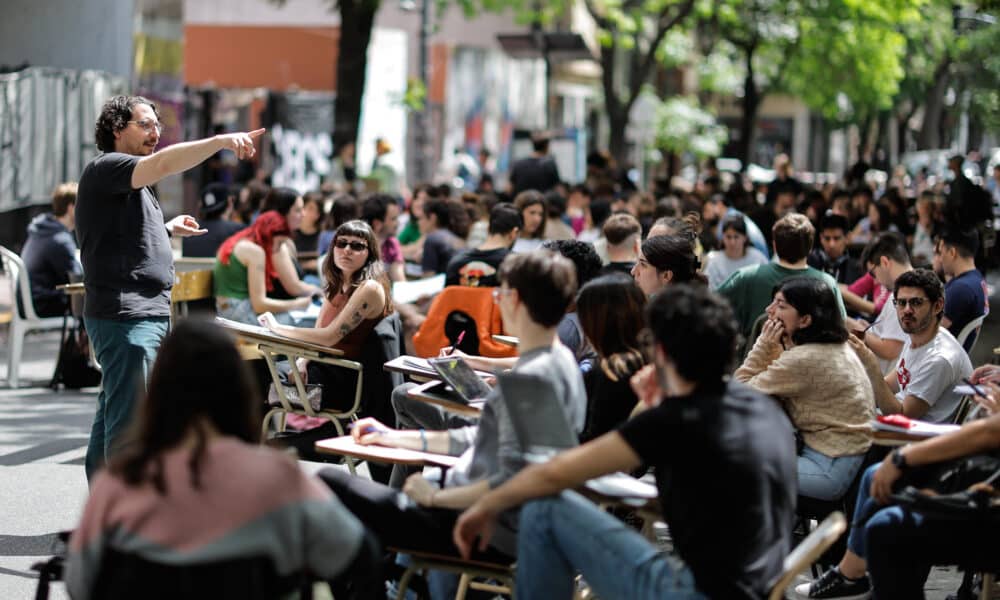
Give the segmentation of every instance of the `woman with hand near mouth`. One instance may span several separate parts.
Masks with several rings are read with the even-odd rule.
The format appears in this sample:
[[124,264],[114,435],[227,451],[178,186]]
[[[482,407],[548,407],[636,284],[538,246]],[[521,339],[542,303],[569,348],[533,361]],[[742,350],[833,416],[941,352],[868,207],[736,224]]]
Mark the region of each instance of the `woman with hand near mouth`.
[[775,396],[783,405],[803,442],[798,459],[799,495],[822,500],[836,500],[843,496],[855,477],[870,444],[868,423],[874,416],[874,396],[864,365],[848,342],[848,334],[834,294],[822,280],[805,277],[793,277],[779,284],[772,302],[766,309],[767,321],[744,363],[735,373],[735,378],[758,390]]

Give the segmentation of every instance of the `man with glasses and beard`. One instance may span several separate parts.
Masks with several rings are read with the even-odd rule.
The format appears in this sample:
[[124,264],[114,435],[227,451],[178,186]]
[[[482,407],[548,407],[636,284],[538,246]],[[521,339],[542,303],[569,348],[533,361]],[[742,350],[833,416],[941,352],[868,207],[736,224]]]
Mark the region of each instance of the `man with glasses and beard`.
[[151,187],[169,175],[180,173],[205,161],[220,150],[229,149],[242,159],[254,156],[254,141],[264,130],[218,135],[200,140],[175,144],[155,153],[162,128],[154,103],[139,96],[114,96],[104,104],[95,126],[96,143],[101,153],[88,164],[80,175],[76,208],[76,223],[85,283],[84,321],[104,376],[85,462],[88,480],[115,450],[123,429],[128,425],[138,386],[143,385],[161,341],[167,333],[174,271],[169,235],[188,236],[206,234],[194,218],[184,214],[166,222]]
[[935,274],[927,269],[916,269],[902,274],[896,279],[893,301],[901,328],[906,335],[896,372],[882,378],[875,355],[860,341],[851,339],[870,376],[878,407],[883,414],[901,413],[908,417],[939,423],[950,422],[962,396],[952,389],[972,374],[972,366],[968,355],[950,332],[940,325],[944,306],[944,286]]

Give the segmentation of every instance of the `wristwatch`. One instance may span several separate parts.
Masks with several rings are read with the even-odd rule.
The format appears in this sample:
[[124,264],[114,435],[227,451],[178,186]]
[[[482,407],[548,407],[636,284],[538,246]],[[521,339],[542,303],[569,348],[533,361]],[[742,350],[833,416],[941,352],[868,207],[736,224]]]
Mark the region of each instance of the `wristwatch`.
[[906,457],[901,451],[900,449],[894,449],[890,455],[890,459],[892,463],[895,467],[901,471],[906,470],[909,466],[906,461]]

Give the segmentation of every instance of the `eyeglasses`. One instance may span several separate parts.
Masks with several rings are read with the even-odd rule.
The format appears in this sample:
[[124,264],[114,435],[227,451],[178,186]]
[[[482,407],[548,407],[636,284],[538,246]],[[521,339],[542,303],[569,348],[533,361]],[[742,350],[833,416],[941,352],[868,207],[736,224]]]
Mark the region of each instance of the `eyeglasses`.
[[918,309],[929,301],[926,298],[918,297],[910,298],[893,299],[894,306],[905,309],[908,305],[914,309]]
[[346,239],[337,239],[334,244],[336,248],[343,249],[350,247],[352,251],[359,252],[367,250],[368,248],[367,244],[362,242],[345,240]]
[[511,290],[510,288],[497,287],[492,290],[492,297],[494,303],[498,303],[501,296],[509,294]]
[[162,124],[156,121],[152,121],[147,119],[141,120],[131,120],[126,123],[133,123],[137,125],[141,128],[148,133],[155,129],[157,133],[161,133],[163,128]]

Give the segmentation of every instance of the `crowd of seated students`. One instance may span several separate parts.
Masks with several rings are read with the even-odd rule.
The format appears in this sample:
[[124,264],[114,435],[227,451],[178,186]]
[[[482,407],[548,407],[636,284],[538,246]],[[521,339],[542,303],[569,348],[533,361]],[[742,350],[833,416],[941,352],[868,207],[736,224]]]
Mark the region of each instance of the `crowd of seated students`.
[[[320,477],[383,549],[387,547],[518,563],[517,595],[524,598],[568,597],[576,572],[602,597],[668,597],[671,589],[690,597],[763,598],[790,548],[795,496],[838,501],[860,477],[859,506],[885,502],[895,463],[862,469],[871,442],[868,424],[878,411],[942,423],[953,421],[960,400],[953,387],[973,374],[972,363],[955,336],[968,323],[988,312],[987,289],[976,267],[977,233],[941,222],[936,190],[923,190],[914,221],[907,221],[906,195],[864,187],[808,189],[785,162],[761,203],[738,177],[727,190],[715,176],[659,199],[627,188],[597,161],[586,185],[456,196],[445,186],[419,185],[408,204],[388,195],[335,196],[324,230],[301,224],[302,199],[297,193],[271,189],[253,223],[221,244],[215,271],[217,303],[221,315],[266,326],[283,336],[342,349],[353,358],[376,324],[394,310],[418,326],[425,306],[393,304],[389,282],[405,280],[404,260],[415,265],[409,277],[445,273],[447,285],[490,287],[506,333],[520,338],[517,358],[479,357],[450,346],[440,350],[486,372],[512,369],[549,378],[583,444],[544,465],[526,468],[500,388],[494,387],[479,418],[461,417],[409,396],[413,383],[395,388],[390,398],[395,424],[364,417],[352,430],[356,442],[464,456],[441,483],[398,467],[387,486],[327,468]],[[594,475],[654,466],[661,508],[681,561],[658,558],[658,550],[625,525],[568,491]],[[903,521],[898,511],[886,509],[855,525],[844,562],[801,593],[822,599],[833,588],[863,589],[866,557],[877,597],[893,597],[886,579],[897,557],[873,556],[877,531],[935,535],[941,530]],[[306,306],[316,288],[300,281],[293,241],[297,235],[321,245],[322,304],[314,327],[298,327],[281,313]],[[993,421],[959,430],[952,446],[927,443],[913,453],[914,464],[946,460],[961,452],[1000,444]],[[343,372],[299,363],[309,382],[323,383],[325,404],[340,408]],[[928,251],[923,235],[933,235],[930,256],[941,275],[911,266],[911,250]],[[339,577],[349,587],[370,585],[370,568]],[[433,597],[446,597],[455,579],[436,575]],[[748,341],[742,365],[733,371],[739,345]],[[271,296],[280,285],[298,300]],[[910,569],[906,585],[916,585],[921,572]],[[330,200],[311,202],[320,215]]]

